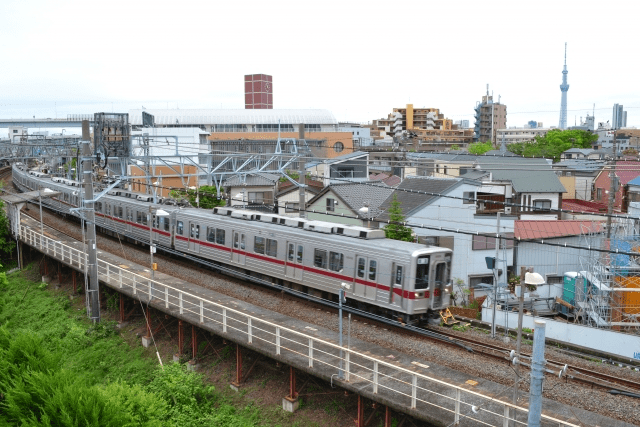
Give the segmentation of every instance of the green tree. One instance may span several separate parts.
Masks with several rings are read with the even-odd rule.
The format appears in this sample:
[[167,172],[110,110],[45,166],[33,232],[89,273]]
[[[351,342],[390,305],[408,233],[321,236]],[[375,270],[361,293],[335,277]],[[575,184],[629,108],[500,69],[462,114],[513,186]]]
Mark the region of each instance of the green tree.
[[[9,226],[9,220],[6,215],[4,207],[4,203],[0,200],[0,258],[3,261],[11,257],[16,246],[16,242],[12,239],[11,232]],[[2,188],[1,184],[0,188]]]
[[488,141],[484,142],[478,142],[470,144],[468,148],[468,151],[470,154],[481,155],[493,149],[493,145],[491,141]]
[[388,211],[390,223],[384,227],[385,235],[387,238],[397,240],[410,242],[414,241],[412,229],[403,225],[405,218],[402,211],[401,204],[397,199],[397,195],[395,193],[390,207]]
[[[196,207],[199,205],[200,208],[207,209],[212,209],[216,207],[226,206],[226,200],[222,198],[220,199],[217,198],[217,191],[215,186],[202,186],[198,189],[176,190],[172,190],[169,195],[173,198],[177,199],[182,198],[187,199],[192,206]],[[195,200],[198,198],[199,202]]]
[[460,148],[458,144],[453,144],[451,147],[451,151],[456,151],[460,150]]
[[543,136],[536,136],[532,142],[513,143],[508,145],[508,150],[515,154],[521,155],[527,157],[538,157],[551,158],[555,161],[559,161],[562,153],[567,150],[573,148],[591,148],[593,143],[599,139],[597,135],[587,131],[581,130],[568,130],[552,129]]

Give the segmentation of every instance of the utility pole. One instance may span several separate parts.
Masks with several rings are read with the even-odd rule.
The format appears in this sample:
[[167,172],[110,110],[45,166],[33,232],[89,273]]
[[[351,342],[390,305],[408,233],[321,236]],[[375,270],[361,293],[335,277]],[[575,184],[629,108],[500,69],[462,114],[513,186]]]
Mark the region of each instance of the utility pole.
[[[517,332],[516,355],[518,361],[520,361],[521,344],[522,336],[523,312],[525,283],[526,267],[522,266],[520,269],[520,290],[518,298],[519,303],[518,312],[518,327]],[[515,366],[516,379],[515,380],[513,394],[513,404],[517,406],[518,396],[518,387],[520,376],[520,366],[518,362]],[[514,421],[517,413],[514,409],[513,414]]]
[[613,159],[611,164],[611,168],[609,174],[610,182],[609,197],[607,211],[607,239],[610,239],[611,235],[612,217],[615,198],[616,186],[616,176],[615,172],[616,160],[617,156],[616,155],[616,132],[614,126],[613,151]]
[[306,210],[305,183],[305,175],[304,160],[301,160],[300,163],[301,164],[299,172],[299,217],[304,219],[306,215],[305,208]]
[[83,204],[83,211],[86,215],[87,231],[87,255],[88,263],[87,270],[89,274],[89,279],[88,300],[90,307],[90,318],[95,323],[100,322],[99,290],[97,258],[97,242],[96,237],[93,186],[92,179],[93,163],[91,155],[91,147],[89,121],[85,120],[82,123],[82,161],[83,181],[85,193]]
[[542,404],[542,399],[543,383],[545,371],[545,366],[546,362],[544,358],[545,348],[545,334],[546,322],[541,320],[536,320],[535,324],[531,372],[528,424],[529,427],[540,427]]
[[500,242],[500,217],[501,213],[499,211],[497,214],[496,238],[495,247],[495,257],[493,269],[494,279],[493,300],[492,321],[492,325],[491,330],[492,338],[495,338],[496,332],[496,320],[498,280],[498,262]]

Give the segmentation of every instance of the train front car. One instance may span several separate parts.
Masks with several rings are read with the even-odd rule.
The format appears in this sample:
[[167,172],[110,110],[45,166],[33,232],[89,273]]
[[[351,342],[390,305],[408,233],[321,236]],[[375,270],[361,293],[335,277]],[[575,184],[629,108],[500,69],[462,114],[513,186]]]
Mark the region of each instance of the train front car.
[[452,251],[444,248],[431,247],[417,250],[412,253],[412,267],[411,282],[409,288],[412,295],[409,311],[412,319],[428,320],[438,318],[438,312],[449,307],[452,289],[451,272]]

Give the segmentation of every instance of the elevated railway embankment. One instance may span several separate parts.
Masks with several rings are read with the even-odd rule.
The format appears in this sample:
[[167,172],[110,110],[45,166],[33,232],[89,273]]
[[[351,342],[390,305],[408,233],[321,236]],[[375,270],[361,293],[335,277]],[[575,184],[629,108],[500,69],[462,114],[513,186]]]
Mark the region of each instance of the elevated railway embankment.
[[[295,370],[304,371],[366,398],[435,425],[508,425],[514,411],[517,415],[516,425],[526,425],[527,411],[526,406],[516,406],[509,403],[509,388],[413,357],[396,353],[393,359],[387,358],[388,348],[353,339],[349,348],[339,346],[335,332],[235,299],[161,273],[152,281],[149,269],[100,250],[98,264],[100,283],[155,309],[236,343],[239,350],[244,347],[290,366],[293,386],[285,400],[294,408],[296,401]],[[81,272],[86,268],[86,251],[83,244],[49,227],[45,228],[42,236],[38,221],[22,216],[19,230],[19,240],[58,262]],[[631,426],[625,423],[545,399],[542,426],[578,426],[584,423],[613,426]],[[240,388],[245,374],[242,370],[242,351],[238,351],[237,371],[234,385]],[[364,425],[363,411],[358,410],[358,425]]]

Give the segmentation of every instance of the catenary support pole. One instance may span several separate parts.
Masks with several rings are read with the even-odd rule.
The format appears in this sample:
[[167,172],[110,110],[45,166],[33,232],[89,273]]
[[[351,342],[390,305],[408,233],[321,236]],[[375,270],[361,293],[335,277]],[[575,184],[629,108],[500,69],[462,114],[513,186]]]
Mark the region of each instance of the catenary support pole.
[[90,134],[89,121],[85,120],[82,123],[82,166],[84,190],[84,208],[83,212],[85,216],[87,225],[87,248],[88,262],[89,284],[89,311],[91,320],[95,323],[100,321],[99,288],[97,262],[97,244],[96,237],[93,186],[92,180],[93,162],[91,157]]
[[[517,331],[516,354],[518,361],[520,360],[521,344],[522,337],[523,315],[525,281],[526,267],[522,266],[520,269],[520,292],[518,298],[518,327]],[[517,406],[518,398],[518,387],[520,376],[520,365],[516,363],[514,370],[516,375],[513,393],[513,404]],[[512,417],[515,421],[518,412],[512,409]],[[514,425],[514,420],[511,425]]]
[[497,235],[495,243],[495,257],[493,273],[494,275],[493,303],[492,316],[492,320],[491,333],[493,339],[496,335],[496,318],[498,286],[498,262],[500,242],[500,212],[497,213],[496,235]]
[[536,320],[535,323],[533,349],[531,369],[531,375],[529,406],[528,427],[539,427],[541,418],[542,406],[542,399],[543,383],[545,371],[545,366],[546,362],[544,358],[545,346],[545,334],[546,322],[541,320]]

